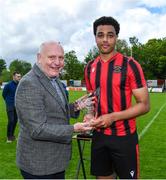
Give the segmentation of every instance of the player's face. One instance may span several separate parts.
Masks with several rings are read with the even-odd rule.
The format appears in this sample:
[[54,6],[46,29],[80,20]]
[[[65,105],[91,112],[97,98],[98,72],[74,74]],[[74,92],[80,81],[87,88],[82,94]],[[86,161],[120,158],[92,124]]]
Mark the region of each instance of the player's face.
[[96,43],[99,49],[99,52],[102,54],[108,54],[108,55],[112,53],[115,49],[116,41],[117,41],[117,37],[115,29],[112,25],[99,25],[97,28],[95,39],[96,39]]
[[38,62],[40,65],[45,74],[49,77],[52,77],[59,76],[60,71],[61,71],[64,66],[64,52],[61,46],[59,46],[55,44],[50,44],[52,45],[47,45],[44,49],[39,55],[38,53]]

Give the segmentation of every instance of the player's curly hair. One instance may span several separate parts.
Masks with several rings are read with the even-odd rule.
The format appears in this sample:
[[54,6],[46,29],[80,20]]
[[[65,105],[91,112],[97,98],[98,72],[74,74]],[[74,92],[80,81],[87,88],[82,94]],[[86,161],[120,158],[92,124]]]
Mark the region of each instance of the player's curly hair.
[[97,27],[100,25],[111,25],[115,28],[116,34],[117,36],[119,33],[120,29],[120,25],[117,21],[117,19],[116,21],[113,17],[109,16],[110,17],[102,16],[104,17],[100,17],[100,18],[95,20],[93,24],[93,30],[95,37],[96,35]]

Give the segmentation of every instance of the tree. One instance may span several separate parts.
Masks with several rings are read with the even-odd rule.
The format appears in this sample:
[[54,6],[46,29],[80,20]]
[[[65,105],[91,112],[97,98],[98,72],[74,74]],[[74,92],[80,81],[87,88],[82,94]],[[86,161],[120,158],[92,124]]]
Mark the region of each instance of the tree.
[[122,39],[123,40],[119,39],[118,38],[116,45],[116,50],[121,53],[127,56],[130,56],[130,49],[128,45],[127,41]]
[[65,64],[64,69],[62,73],[62,79],[71,80],[69,79],[77,80],[81,80],[83,79],[84,69],[84,64],[79,61],[78,61],[77,57],[75,53],[75,51],[71,51],[67,53],[65,53]]
[[134,36],[132,37],[131,38],[130,36],[129,41],[132,46],[137,46],[139,43],[138,38]]
[[11,80],[12,79],[12,75],[11,75],[10,71],[6,70],[8,69],[3,69],[3,70],[0,77],[0,82],[7,82]]
[[129,40],[129,41],[131,45],[130,52],[130,56],[134,58],[139,61],[140,60],[140,56],[139,56],[141,49],[142,45],[139,41],[137,37],[133,36],[134,37],[130,37]]
[[99,51],[98,51],[97,47],[93,47],[92,51],[90,48],[90,50],[86,56],[84,60],[85,64],[86,64],[90,61],[94,59],[99,55]]
[[159,79],[166,79],[166,56],[160,56],[159,58],[158,69],[158,70],[157,74],[159,75],[157,75]]
[[23,75],[27,73],[32,67],[31,64],[25,61],[16,59],[17,60],[12,61],[9,67],[11,73],[15,72],[13,71],[18,71],[19,72]]
[[3,70],[6,69],[6,63],[4,59],[0,59],[0,77],[1,75]]
[[144,70],[145,75],[147,79],[165,79],[166,77],[166,70],[165,72],[166,66],[166,50],[165,52],[166,46],[166,39],[164,38],[162,39],[152,39],[148,40],[148,42],[142,46],[142,51],[139,52],[139,53],[141,56],[141,60],[140,64],[141,64]]

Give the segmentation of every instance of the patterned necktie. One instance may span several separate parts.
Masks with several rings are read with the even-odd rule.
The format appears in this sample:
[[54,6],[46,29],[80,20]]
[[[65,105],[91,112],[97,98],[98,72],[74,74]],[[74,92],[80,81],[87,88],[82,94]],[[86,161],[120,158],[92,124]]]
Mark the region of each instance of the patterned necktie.
[[64,106],[66,104],[65,101],[62,91],[59,86],[57,80],[57,78],[53,78],[55,79],[51,79],[51,82],[53,86],[56,90],[58,94],[58,95],[60,98]]

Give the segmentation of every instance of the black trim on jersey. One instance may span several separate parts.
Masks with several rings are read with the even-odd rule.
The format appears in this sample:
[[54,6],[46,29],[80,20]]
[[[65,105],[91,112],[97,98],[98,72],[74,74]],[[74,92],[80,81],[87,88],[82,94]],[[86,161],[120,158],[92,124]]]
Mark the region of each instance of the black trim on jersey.
[[[108,109],[108,113],[114,112],[113,111],[113,98],[112,100],[113,94],[112,96],[113,92],[112,94],[113,90],[112,89],[113,83],[112,85],[113,74],[114,64],[115,60],[112,60],[109,64],[108,68],[107,83],[107,99]],[[116,135],[116,132],[115,121],[112,125],[111,123],[111,127],[110,125],[112,131],[112,135]]]
[[[125,110],[126,108],[126,100],[125,89],[126,83],[127,73],[127,69],[128,59],[127,57],[123,57],[122,70],[121,75],[120,86],[120,90],[121,106],[121,111]],[[127,120],[124,120],[124,123],[126,135],[130,134],[130,128]]]
[[108,113],[114,112],[113,111],[113,101],[112,96],[113,98],[112,91],[112,85],[113,87],[112,82],[113,74],[114,62],[116,61],[112,60],[109,64],[108,71],[107,86],[107,99],[108,109]]
[[131,67],[134,74],[137,86],[137,88],[139,88],[143,87],[141,79],[141,76],[139,70],[136,65],[133,61],[134,60],[130,60],[129,63]]
[[[96,90],[99,86],[100,88],[100,83],[101,69],[101,63],[100,60],[97,64],[96,69],[96,75],[95,82]],[[97,107],[98,115],[99,117],[101,114],[101,105],[99,100]],[[100,93],[99,97],[101,95]]]
[[122,69],[121,73],[120,86],[120,91],[121,105],[121,111],[126,109],[126,103],[125,88],[126,82],[127,68],[127,58],[125,57],[123,57]]

